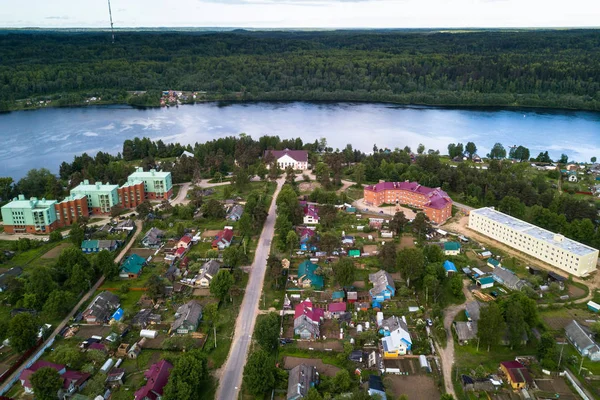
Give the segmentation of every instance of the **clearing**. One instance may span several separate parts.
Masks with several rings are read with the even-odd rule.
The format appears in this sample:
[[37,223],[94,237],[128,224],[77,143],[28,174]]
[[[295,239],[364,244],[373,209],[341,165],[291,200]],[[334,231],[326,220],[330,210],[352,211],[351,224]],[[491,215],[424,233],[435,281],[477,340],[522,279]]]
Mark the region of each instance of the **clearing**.
[[51,249],[41,256],[42,259],[53,259],[58,258],[60,254],[63,250],[72,246],[71,243],[61,243],[61,244]]

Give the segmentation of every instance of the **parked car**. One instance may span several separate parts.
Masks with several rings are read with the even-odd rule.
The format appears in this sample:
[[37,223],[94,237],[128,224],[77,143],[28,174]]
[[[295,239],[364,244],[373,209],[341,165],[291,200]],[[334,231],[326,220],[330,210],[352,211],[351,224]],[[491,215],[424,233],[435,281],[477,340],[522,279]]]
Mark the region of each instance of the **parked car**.
[[426,321],[427,325],[431,327],[433,325],[433,321],[431,319],[427,319]]
[[287,338],[282,338],[281,337],[280,342],[282,345],[293,343],[293,339]]
[[499,295],[498,294],[496,291],[492,291],[491,293],[490,291],[490,295],[495,298]]

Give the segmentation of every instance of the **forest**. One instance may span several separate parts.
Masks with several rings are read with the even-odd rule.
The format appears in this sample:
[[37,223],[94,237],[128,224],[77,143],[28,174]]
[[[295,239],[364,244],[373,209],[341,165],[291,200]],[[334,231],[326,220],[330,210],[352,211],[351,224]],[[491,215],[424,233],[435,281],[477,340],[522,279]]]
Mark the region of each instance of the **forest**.
[[[39,99],[52,100],[52,105],[63,106],[85,104],[86,97],[99,95],[104,103],[129,103],[135,105],[159,105],[160,90],[170,89],[201,92],[201,100],[367,101],[454,106],[552,107],[569,109],[600,110],[600,36],[596,30],[550,30],[439,32],[415,31],[252,32],[239,30],[230,32],[120,32],[114,45],[106,32],[71,33],[47,31],[18,32],[8,31],[0,32],[0,111],[34,107]],[[134,96],[129,91],[149,91],[144,95]]]

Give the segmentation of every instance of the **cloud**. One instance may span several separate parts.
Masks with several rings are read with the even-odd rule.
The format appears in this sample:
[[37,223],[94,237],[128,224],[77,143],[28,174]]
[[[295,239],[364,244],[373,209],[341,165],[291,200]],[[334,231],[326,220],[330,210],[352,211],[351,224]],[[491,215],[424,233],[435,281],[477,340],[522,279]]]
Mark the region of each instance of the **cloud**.
[[288,5],[311,6],[321,6],[339,3],[368,3],[366,2],[376,3],[387,2],[395,0],[200,0],[198,1],[205,2],[222,4],[243,5]]
[[95,137],[99,136],[98,133],[93,132],[89,131],[83,133],[83,136],[90,137]]
[[47,20],[68,20],[71,18],[67,16],[49,16],[44,18]]

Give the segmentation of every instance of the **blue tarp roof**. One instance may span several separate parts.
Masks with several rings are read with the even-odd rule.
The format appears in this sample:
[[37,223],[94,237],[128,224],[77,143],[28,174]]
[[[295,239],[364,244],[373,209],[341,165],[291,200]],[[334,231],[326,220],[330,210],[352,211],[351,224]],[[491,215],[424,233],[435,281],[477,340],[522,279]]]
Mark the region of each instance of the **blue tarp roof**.
[[446,271],[450,271],[457,272],[457,270],[455,266],[451,261],[447,260],[446,260],[443,265],[443,266]]
[[112,316],[111,319],[113,319],[116,321],[121,321],[119,320],[123,318],[124,312],[122,308],[118,308]]

